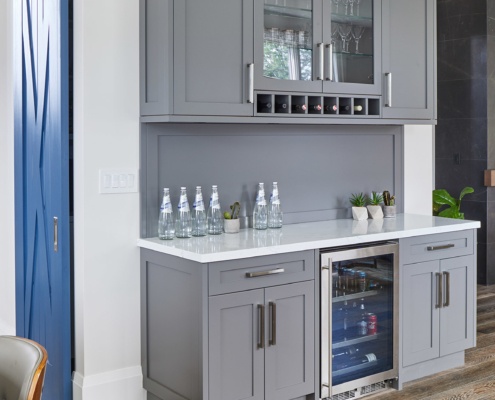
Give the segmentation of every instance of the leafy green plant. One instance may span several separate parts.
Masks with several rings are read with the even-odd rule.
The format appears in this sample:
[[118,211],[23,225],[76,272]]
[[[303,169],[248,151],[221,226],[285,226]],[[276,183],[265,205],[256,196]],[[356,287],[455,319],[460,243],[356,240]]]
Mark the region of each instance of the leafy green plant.
[[378,193],[373,191],[372,194],[371,198],[369,200],[369,204],[372,205],[376,206],[383,202],[383,197],[382,195]]
[[[474,189],[471,187],[464,187],[461,192],[458,199],[453,198],[445,189],[437,189],[433,190],[433,215],[442,217],[458,219],[464,219],[464,213],[460,213],[460,207],[462,198],[467,194],[473,193]],[[441,210],[442,206],[447,206],[447,207]]]
[[367,196],[362,193],[355,193],[357,194],[352,194],[349,200],[352,206],[357,207],[365,207],[368,201],[368,200]]

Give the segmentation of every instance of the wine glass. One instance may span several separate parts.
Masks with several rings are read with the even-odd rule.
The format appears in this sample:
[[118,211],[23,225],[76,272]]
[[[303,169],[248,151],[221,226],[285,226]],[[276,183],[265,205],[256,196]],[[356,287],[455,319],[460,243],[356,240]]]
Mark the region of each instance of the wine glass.
[[341,0],[342,3],[345,7],[345,15],[348,15],[348,8],[349,0]]
[[359,7],[361,0],[355,0],[356,6],[356,14],[357,16],[361,15],[359,13]]
[[359,52],[359,41],[361,38],[363,34],[365,29],[364,26],[358,25],[354,25],[351,30],[351,34],[356,44],[355,54],[363,54]]
[[342,43],[342,53],[348,53],[348,46],[346,46],[346,42],[348,41],[348,36],[350,35],[351,31],[351,26],[342,24],[340,25],[339,26],[339,33],[341,37]]
[[335,5],[335,14],[338,14],[338,7],[341,0],[333,0],[333,4]]
[[353,8],[353,6],[355,2],[355,0],[349,0],[350,7],[350,11],[349,15],[352,16],[354,15]]
[[339,24],[335,23],[332,24],[331,39],[331,44],[334,45],[336,44],[336,41],[339,34]]

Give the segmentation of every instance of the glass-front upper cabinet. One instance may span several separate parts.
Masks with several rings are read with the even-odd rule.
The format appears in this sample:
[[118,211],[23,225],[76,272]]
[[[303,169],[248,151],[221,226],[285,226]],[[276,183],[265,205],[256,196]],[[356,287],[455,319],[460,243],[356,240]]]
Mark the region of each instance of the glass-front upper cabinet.
[[375,94],[380,94],[381,86],[379,69],[380,39],[380,2],[371,0],[257,0],[255,4],[255,45],[254,86],[255,90],[267,90]]

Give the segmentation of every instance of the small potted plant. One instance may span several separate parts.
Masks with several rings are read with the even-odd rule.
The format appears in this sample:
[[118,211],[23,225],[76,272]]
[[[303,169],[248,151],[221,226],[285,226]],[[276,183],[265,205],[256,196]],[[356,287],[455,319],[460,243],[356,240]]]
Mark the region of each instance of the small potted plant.
[[368,203],[369,203],[367,207],[368,211],[369,214],[372,219],[382,219],[383,217],[383,213],[382,208],[380,204],[383,202],[383,198],[381,194],[378,193],[373,191],[372,194],[371,198],[369,198]]
[[231,211],[224,212],[224,233],[238,233],[240,230],[240,221],[238,217],[240,209],[240,204],[237,200],[233,205],[230,206]]
[[352,194],[349,200],[352,206],[352,215],[354,220],[360,221],[368,219],[368,213],[366,207],[367,201],[367,197],[362,193],[355,193],[357,194]]
[[395,218],[396,216],[395,196],[394,195],[390,195],[389,191],[384,191],[383,194],[383,201],[384,205],[383,210],[384,218]]

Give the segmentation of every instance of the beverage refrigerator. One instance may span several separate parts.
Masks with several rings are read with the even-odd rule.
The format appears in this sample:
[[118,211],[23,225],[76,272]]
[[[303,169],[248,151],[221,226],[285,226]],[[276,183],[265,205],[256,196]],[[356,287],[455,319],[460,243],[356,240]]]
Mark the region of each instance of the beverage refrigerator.
[[342,400],[356,398],[389,388],[397,377],[398,363],[398,243],[382,242],[363,245],[359,247],[345,247],[320,251],[321,280],[320,339],[321,346],[320,399]]

